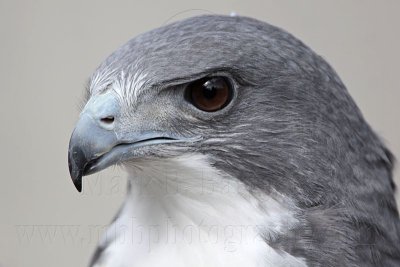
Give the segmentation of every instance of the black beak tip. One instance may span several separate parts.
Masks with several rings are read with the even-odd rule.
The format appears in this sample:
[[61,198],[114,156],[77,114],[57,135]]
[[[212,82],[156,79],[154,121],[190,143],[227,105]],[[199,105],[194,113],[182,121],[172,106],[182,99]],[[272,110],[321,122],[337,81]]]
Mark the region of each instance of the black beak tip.
[[73,181],[73,182],[78,192],[82,192],[82,178],[80,178],[82,177],[78,178],[74,180]]
[[73,154],[74,155],[78,154],[76,153],[69,153],[68,159],[68,163],[70,175],[73,182],[78,192],[82,192],[82,180],[83,172],[82,167],[78,166],[80,162],[81,163],[85,161],[82,161],[82,154],[79,154],[80,156],[77,161],[76,157],[74,160]]

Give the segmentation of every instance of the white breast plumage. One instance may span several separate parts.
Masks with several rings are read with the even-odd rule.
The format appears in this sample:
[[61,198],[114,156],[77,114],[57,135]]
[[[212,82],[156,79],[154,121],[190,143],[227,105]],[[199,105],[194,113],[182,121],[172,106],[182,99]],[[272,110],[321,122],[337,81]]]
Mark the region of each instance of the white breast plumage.
[[283,251],[276,250],[268,245],[267,239],[272,239],[279,234],[283,234],[298,222],[295,217],[295,209],[290,200],[278,195],[272,197],[259,192],[250,192],[242,182],[211,166],[209,159],[202,155],[194,155],[164,160],[134,162],[135,166],[127,166],[132,186],[120,215],[109,228],[103,238],[102,245],[106,247],[94,266],[120,267],[145,266],[169,266],[173,267],[196,266],[218,267],[225,266],[261,266],[265,267],[290,266],[306,267],[304,259],[295,257]]

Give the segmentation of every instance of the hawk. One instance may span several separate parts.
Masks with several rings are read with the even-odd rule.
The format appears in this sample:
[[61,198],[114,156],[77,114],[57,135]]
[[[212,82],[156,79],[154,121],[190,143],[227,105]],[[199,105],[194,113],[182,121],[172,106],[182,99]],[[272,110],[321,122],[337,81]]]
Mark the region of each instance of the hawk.
[[93,174],[113,165],[120,165],[128,174],[128,192],[122,208],[105,233],[91,262],[91,266],[127,267],[134,266],[291,266],[295,267],[328,266],[400,266],[400,222],[394,196],[395,187],[392,177],[393,157],[364,119],[339,77],[326,61],[286,31],[251,18],[236,16],[205,15],[175,22],[135,37],[113,53],[99,66],[90,79],[86,102],[70,140],[69,151],[69,167],[72,179],[79,192],[82,188],[82,176]]

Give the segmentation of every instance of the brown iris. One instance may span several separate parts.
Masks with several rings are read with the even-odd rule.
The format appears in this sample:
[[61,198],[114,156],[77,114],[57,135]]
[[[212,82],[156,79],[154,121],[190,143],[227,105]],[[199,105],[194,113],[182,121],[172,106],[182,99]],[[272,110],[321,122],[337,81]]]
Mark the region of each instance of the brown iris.
[[223,108],[228,104],[232,97],[232,89],[230,83],[223,77],[211,77],[209,78],[204,78],[194,82],[188,85],[186,93],[187,98],[193,105],[199,109],[207,112],[211,112],[219,110]]

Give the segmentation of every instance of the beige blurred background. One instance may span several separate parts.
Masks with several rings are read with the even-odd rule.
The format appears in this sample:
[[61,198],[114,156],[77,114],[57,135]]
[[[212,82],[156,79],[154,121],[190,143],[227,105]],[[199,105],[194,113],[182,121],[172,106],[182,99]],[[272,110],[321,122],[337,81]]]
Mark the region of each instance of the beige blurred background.
[[[85,180],[84,194],[78,194],[70,181],[67,164],[67,148],[70,134],[76,121],[86,79],[100,62],[112,51],[135,35],[177,19],[209,12],[227,14],[233,11],[241,15],[251,16],[279,26],[294,34],[327,59],[338,72],[369,122],[395,154],[400,158],[400,106],[400,49],[400,1],[353,0],[329,1],[312,0],[248,1],[186,1],[172,0],[155,3],[148,1],[10,1],[0,0],[0,81],[1,137],[0,236],[0,267],[41,266],[86,266],[98,240],[98,235],[115,213],[123,198],[125,185],[124,175],[116,170],[108,170]],[[397,167],[396,178],[399,184],[399,171]]]

